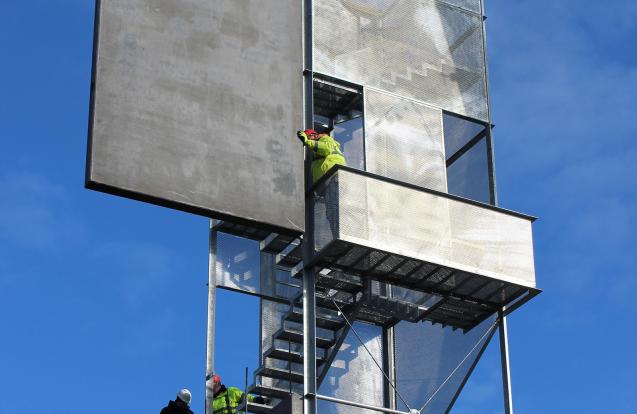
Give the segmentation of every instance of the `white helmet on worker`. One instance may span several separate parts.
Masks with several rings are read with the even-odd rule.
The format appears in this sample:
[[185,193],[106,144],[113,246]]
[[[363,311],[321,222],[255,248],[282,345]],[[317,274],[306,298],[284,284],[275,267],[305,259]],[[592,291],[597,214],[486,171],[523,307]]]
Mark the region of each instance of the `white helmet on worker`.
[[191,392],[187,389],[181,389],[177,394],[177,398],[185,403],[189,405],[191,401],[192,397]]

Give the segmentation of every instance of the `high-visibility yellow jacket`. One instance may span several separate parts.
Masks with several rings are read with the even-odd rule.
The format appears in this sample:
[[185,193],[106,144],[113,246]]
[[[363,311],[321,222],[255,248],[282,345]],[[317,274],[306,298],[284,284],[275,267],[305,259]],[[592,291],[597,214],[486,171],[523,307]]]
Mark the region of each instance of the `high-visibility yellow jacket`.
[[[236,407],[240,405],[243,401],[243,391],[235,387],[230,387],[226,388],[224,384],[214,397],[212,404],[214,414],[236,414]],[[248,395],[248,401],[253,402],[255,397]]]
[[319,140],[311,140],[307,139],[305,143],[312,151],[313,155],[313,159],[311,168],[312,172],[313,182],[315,182],[321,178],[329,169],[335,165],[346,165],[345,157],[344,156],[340,149],[340,144],[327,134],[321,134]]

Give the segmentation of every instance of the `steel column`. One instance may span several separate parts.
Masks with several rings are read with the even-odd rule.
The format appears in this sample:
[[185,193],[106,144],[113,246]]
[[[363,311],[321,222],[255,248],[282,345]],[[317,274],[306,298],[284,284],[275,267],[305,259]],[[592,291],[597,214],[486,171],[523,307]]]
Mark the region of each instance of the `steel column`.
[[208,305],[207,328],[206,359],[205,405],[205,410],[206,414],[212,414],[212,407],[211,403],[213,397],[212,382],[209,380],[214,372],[214,356],[215,334],[215,317],[216,295],[216,265],[217,243],[217,231],[213,228],[216,224],[216,220],[210,219],[209,244],[209,263],[208,286]]
[[[317,414],[316,335],[316,269],[308,266],[314,257],[314,208],[312,192],[308,191],[312,186],[311,163],[313,154],[305,147],[305,233],[303,237],[302,257],[304,266],[303,273],[303,340],[304,394],[303,398],[304,414]],[[304,0],[303,4],[304,66],[304,122],[306,128],[314,128],[313,101],[313,0]]]
[[507,322],[505,314],[505,310],[504,308],[499,311],[499,330],[500,346],[501,366],[502,370],[503,392],[505,410],[505,414],[513,414],[513,409],[511,385],[510,366],[508,343],[508,339]]
[[315,322],[316,308],[315,283],[315,272],[313,268],[304,269],[303,282],[303,343],[304,385],[304,414],[317,414],[316,394],[317,388],[316,365],[316,326]]
[[489,175],[490,198],[491,204],[498,205],[495,163],[495,155],[493,133],[493,124],[489,88],[489,80],[487,47],[486,34],[486,19],[484,11],[484,2],[480,1],[480,13],[482,17],[482,36],[483,58],[485,73],[485,88],[487,104],[487,113],[488,117],[487,130],[487,151]]
[[391,409],[396,409],[396,393],[390,384],[390,380],[394,385],[396,382],[395,359],[395,338],[394,327],[383,328],[383,367],[389,378],[384,380],[384,394],[385,406]]

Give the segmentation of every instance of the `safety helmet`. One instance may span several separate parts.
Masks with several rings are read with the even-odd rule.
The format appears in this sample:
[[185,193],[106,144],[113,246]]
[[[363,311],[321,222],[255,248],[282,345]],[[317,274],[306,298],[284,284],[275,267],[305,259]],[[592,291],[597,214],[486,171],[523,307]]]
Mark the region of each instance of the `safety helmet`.
[[191,401],[192,397],[191,392],[187,389],[181,389],[177,394],[177,398],[189,405]]
[[221,384],[221,379],[219,375],[218,374],[214,374],[212,377],[214,383],[215,382]]
[[[304,132],[309,139],[315,139],[315,140],[319,138],[319,134],[315,130],[311,129],[306,129]],[[313,134],[315,138],[311,138],[312,136]]]

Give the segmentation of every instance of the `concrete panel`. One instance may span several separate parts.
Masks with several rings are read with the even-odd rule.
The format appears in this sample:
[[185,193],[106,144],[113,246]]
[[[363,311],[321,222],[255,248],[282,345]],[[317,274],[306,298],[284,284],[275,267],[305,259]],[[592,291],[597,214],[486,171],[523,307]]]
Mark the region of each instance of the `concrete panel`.
[[294,0],[102,0],[97,2],[96,31],[86,183],[87,187],[217,218],[234,220],[285,232],[298,233],[304,231],[303,180],[303,150],[293,134],[303,123],[302,56],[302,2]]

